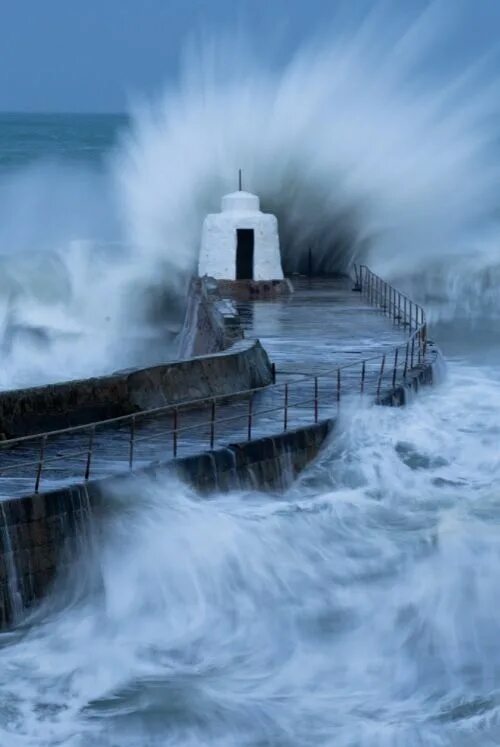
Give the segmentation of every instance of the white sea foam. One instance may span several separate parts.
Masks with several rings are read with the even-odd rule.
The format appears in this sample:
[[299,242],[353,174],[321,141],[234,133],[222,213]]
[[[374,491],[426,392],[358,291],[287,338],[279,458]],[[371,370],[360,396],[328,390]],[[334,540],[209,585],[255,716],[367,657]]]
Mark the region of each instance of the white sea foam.
[[498,416],[500,401],[496,372],[453,364],[446,388],[428,392],[406,409],[368,408],[350,416],[320,460],[285,496],[274,498],[254,492],[201,497],[174,481],[139,481],[108,497],[107,519],[99,518],[99,539],[90,554],[85,548],[72,576],[45,605],[29,627],[5,639],[0,674],[0,743],[19,745],[134,745],[332,744],[396,746],[494,744],[498,736],[498,693],[500,664],[495,599],[500,546],[498,535]]
[[172,266],[172,282],[192,270],[198,251],[200,225],[206,211],[219,209],[220,195],[235,188],[239,167],[243,170],[245,187],[260,194],[263,208],[278,214],[286,269],[295,271],[312,247],[316,267],[323,270],[347,269],[354,259],[364,259],[386,276],[404,278],[440,275],[442,295],[461,298],[454,278],[472,272],[484,282],[489,270],[498,268],[495,246],[498,229],[492,227],[497,204],[499,169],[494,143],[497,102],[498,76],[487,60],[453,64],[443,73],[441,46],[443,36],[453,34],[451,16],[435,4],[409,26],[399,26],[378,15],[348,38],[338,31],[324,44],[301,49],[283,68],[271,70],[228,44],[218,44],[188,57],[181,80],[167,90],[162,99],[136,106],[133,124],[119,154],[116,171],[127,208],[128,230],[133,242]]

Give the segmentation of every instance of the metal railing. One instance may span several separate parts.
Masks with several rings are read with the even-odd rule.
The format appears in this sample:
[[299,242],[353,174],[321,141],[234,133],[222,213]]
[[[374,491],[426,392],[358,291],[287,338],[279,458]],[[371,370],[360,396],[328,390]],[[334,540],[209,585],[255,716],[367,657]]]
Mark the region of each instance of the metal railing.
[[[259,435],[279,434],[297,426],[318,423],[321,417],[332,417],[346,396],[356,395],[380,400],[382,392],[405,380],[409,371],[426,360],[427,328],[423,309],[363,265],[355,267],[355,290],[362,294],[370,306],[380,310],[407,333],[406,341],[381,353],[355,362],[333,367],[316,374],[277,374],[273,365],[273,384],[268,387],[245,390],[207,399],[191,400],[92,423],[9,440],[0,443],[0,461],[10,454],[10,463],[0,464],[0,477],[13,477],[34,480],[34,493],[39,492],[43,477],[50,469],[63,478],[65,470],[69,473],[68,478],[88,480],[101,470],[95,468],[97,458],[103,456],[106,463],[120,461],[120,469],[131,470],[140,463],[148,463],[160,458],[176,458],[187,452],[214,449],[218,441],[226,444],[238,440],[251,440],[256,432],[256,421],[260,421]],[[142,444],[147,444],[149,454],[141,459],[138,452]],[[277,383],[276,375],[293,378]],[[117,471],[106,466],[106,474]],[[22,459],[27,450],[29,459]]]

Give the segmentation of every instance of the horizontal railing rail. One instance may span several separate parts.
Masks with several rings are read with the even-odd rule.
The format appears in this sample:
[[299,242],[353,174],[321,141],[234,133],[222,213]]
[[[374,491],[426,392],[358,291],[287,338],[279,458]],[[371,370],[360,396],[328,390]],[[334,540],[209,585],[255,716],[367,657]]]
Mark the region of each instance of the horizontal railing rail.
[[[68,463],[75,460],[83,461],[77,471],[71,466],[72,478],[89,480],[95,471],[95,460],[103,451],[110,448],[110,442],[99,443],[99,435],[122,432],[123,438],[119,445],[123,451],[120,461],[130,470],[139,462],[137,450],[141,443],[164,440],[163,456],[177,458],[183,444],[188,445],[191,434],[198,434],[197,444],[213,449],[222,434],[225,443],[242,437],[230,428],[243,420],[243,438],[250,441],[254,435],[256,418],[272,418],[277,428],[272,432],[286,432],[295,420],[297,424],[318,423],[321,414],[332,416],[332,408],[339,408],[344,397],[353,394],[380,398],[382,391],[407,377],[408,372],[426,359],[427,330],[424,309],[370,270],[365,265],[355,266],[355,290],[361,293],[370,305],[386,314],[396,325],[404,327],[408,334],[406,341],[383,352],[351,363],[331,367],[316,374],[302,373],[282,374],[292,378],[278,383],[273,365],[273,384],[268,387],[249,389],[202,399],[184,401],[96,422],[8,440],[0,443],[0,460],[11,454],[12,463],[0,464],[0,477],[12,474],[24,481],[26,471],[33,470],[32,479],[35,493],[39,492],[44,474],[50,469],[64,470]],[[161,427],[158,432],[140,432],[148,420]],[[35,449],[29,459],[16,459],[27,449]],[[263,392],[278,403],[258,399]],[[169,420],[165,429],[163,420]],[[71,444],[72,438],[80,443]],[[57,450],[50,454],[50,447]]]

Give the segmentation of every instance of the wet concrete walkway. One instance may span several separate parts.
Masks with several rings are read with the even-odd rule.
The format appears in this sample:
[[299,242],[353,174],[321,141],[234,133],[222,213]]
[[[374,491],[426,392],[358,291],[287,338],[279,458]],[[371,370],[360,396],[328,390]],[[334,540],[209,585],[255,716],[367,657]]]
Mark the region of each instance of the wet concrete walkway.
[[[346,278],[318,279],[292,278],[295,291],[293,295],[274,300],[237,303],[247,337],[258,337],[277,367],[277,385],[255,395],[253,399],[251,437],[256,438],[281,432],[285,423],[284,404],[288,402],[286,426],[290,429],[335,415],[338,405],[338,378],[335,367],[350,366],[341,370],[341,398],[360,392],[361,361],[374,356],[379,358],[366,364],[364,392],[372,398],[380,371],[380,355],[406,341],[408,330],[395,323],[380,310],[370,306],[361,294],[353,291],[351,280]],[[92,438],[91,479],[129,470],[131,456],[135,469],[157,460],[165,461],[173,457],[175,448],[180,457],[210,449],[212,437],[215,448],[247,439],[249,435],[248,425],[249,399],[217,406],[215,427],[212,422],[212,409],[181,411],[178,416],[176,445],[173,430],[173,414],[138,419],[135,424],[131,451],[131,429],[128,423],[117,428],[99,427]],[[45,446],[43,471],[40,489],[46,490],[83,479],[88,462],[90,431],[50,437]],[[11,467],[0,475],[0,499],[33,492],[40,451],[40,441],[30,440],[23,445],[0,451],[0,470]],[[311,377],[318,376],[317,386]],[[385,375],[391,375],[388,365]]]
[[272,359],[276,364],[278,371],[293,374],[302,373],[317,375],[334,367],[347,365],[375,355],[402,342],[407,335],[402,327],[395,325],[380,310],[370,306],[360,293],[353,291],[353,281],[345,277],[312,279],[297,277],[292,279],[295,292],[289,297],[271,301],[255,301],[237,304],[244,325],[246,337],[258,337]]

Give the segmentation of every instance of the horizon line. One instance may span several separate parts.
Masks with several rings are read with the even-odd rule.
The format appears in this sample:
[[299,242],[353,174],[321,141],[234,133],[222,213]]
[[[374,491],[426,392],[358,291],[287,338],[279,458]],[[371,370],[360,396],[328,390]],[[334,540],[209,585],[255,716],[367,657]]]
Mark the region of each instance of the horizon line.
[[115,111],[81,111],[59,110],[16,110],[0,109],[0,116],[17,116],[21,115],[46,116],[52,116],[56,115],[63,116],[111,116],[128,117],[131,115],[123,110],[123,112]]

